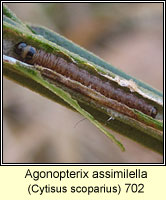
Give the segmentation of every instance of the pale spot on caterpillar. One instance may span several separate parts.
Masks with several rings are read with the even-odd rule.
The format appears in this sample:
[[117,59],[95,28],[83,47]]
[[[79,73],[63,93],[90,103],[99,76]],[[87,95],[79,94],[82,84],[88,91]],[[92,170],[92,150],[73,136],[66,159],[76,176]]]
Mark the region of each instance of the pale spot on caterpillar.
[[114,120],[115,119],[111,116],[110,116],[107,121],[108,123],[110,120]]

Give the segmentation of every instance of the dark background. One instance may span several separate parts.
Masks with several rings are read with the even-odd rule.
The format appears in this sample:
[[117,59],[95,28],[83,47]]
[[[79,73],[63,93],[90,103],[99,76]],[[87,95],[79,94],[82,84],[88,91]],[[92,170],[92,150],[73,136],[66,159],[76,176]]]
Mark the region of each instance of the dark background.
[[[131,75],[145,82],[162,91],[163,87],[163,7],[162,3],[65,3],[8,3],[7,6],[23,21],[35,24],[39,24],[49,28],[61,34],[94,53],[113,65]],[[79,121],[84,118],[77,113],[71,111],[43,97],[4,78],[3,87],[3,94],[4,118],[3,122],[4,146],[3,154],[4,162],[9,163],[14,162],[41,162],[58,163],[71,162],[101,163],[105,162],[110,163],[145,163],[162,162],[162,156],[133,141],[118,134],[114,133],[119,140],[126,146],[126,152],[122,153],[117,146],[112,143],[108,138],[87,120]]]

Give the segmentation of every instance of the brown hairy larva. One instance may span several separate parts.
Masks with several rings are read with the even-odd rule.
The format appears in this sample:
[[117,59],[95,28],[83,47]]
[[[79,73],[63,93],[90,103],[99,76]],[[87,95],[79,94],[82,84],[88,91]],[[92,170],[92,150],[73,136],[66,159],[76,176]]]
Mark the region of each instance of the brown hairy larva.
[[[131,112],[129,112],[124,109],[120,108],[114,103],[115,101],[119,102],[119,105],[124,104],[129,108],[136,109],[154,118],[156,117],[157,113],[157,108],[152,105],[135,95],[135,94],[128,91],[125,91],[120,88],[115,86],[110,80],[103,80],[99,77],[89,73],[89,72],[84,69],[80,68],[73,62],[66,59],[61,56],[49,53],[44,52],[43,50],[39,50],[23,42],[19,42],[15,47],[15,53],[20,56],[23,61],[29,64],[38,65],[51,70],[70,79],[78,82],[92,91],[99,93],[109,99],[105,105],[109,107],[122,113],[127,115],[132,116]],[[95,99],[90,93],[81,90],[77,88],[80,92],[86,95]],[[65,86],[75,89],[73,85],[69,84],[68,82],[64,82]],[[44,75],[52,78],[51,74],[47,71]],[[113,103],[107,103],[111,101]],[[60,83],[62,81],[59,79]]]

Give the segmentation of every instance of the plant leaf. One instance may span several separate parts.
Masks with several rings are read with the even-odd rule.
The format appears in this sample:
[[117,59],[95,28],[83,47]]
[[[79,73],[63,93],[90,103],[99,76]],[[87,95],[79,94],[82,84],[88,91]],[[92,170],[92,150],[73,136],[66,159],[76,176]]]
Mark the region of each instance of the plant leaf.
[[[101,123],[118,132],[160,153],[163,153],[163,135],[162,131],[163,127],[162,119],[163,115],[162,94],[158,91],[144,83],[129,76],[115,68],[91,53],[82,48],[56,33],[53,32],[43,27],[30,25],[26,25],[19,20],[14,14],[5,7],[4,23],[3,28],[3,49],[4,55],[9,56],[4,58],[4,67],[3,71],[4,75],[20,84],[25,86],[69,108],[77,111],[88,119],[105,134],[110,138],[124,150],[124,148],[122,144],[99,123]],[[138,120],[131,118],[111,109],[106,108],[84,96],[79,93],[66,88],[61,85],[53,84],[43,78],[39,72],[35,67],[18,61],[12,61],[11,58],[18,58],[13,51],[14,45],[21,41],[24,41],[32,45],[37,48],[41,48],[47,52],[56,53],[60,53],[77,63],[85,67],[93,73],[97,73],[103,76],[108,76],[119,84],[124,83],[124,78],[126,78],[127,87],[131,86],[128,80],[132,79],[138,84],[135,91],[141,94],[144,98],[148,98],[148,100],[153,102],[158,109],[158,118],[154,119],[134,109],[132,111],[136,115]],[[108,120],[111,116],[113,120]],[[118,77],[123,77],[119,79],[115,79]]]

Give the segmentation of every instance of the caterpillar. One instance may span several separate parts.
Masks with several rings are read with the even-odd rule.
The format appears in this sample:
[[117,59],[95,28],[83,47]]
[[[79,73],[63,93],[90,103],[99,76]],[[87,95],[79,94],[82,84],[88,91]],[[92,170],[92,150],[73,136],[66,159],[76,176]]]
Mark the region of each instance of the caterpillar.
[[[114,100],[120,103],[120,104],[124,104],[130,108],[136,109],[144,113],[145,114],[155,118],[157,114],[157,108],[130,92],[125,91],[111,83],[110,80],[106,81],[105,81],[94,75],[89,73],[89,72],[84,69],[80,68],[74,63],[70,61],[65,59],[61,56],[50,53],[47,53],[42,50],[39,50],[23,42],[19,42],[21,43],[16,44],[14,50],[16,54],[20,56],[21,60],[29,64],[38,65],[39,65],[50,70],[52,70],[72,80],[74,80],[80,83],[84,86],[91,89],[91,91],[99,93],[104,96],[111,101],[112,100]],[[114,106],[113,103],[109,105],[107,102],[107,106],[112,108],[113,109],[117,110],[117,106]],[[124,109],[118,109],[118,111],[123,113],[124,114],[128,114],[126,113],[125,113]],[[66,86],[75,89],[72,85],[69,86],[67,82],[66,81]],[[84,91],[83,93],[91,97],[93,95],[90,95]],[[49,77],[49,73],[45,73],[45,75]],[[81,92],[81,88],[79,91]]]

